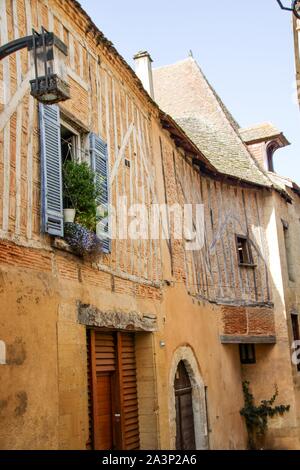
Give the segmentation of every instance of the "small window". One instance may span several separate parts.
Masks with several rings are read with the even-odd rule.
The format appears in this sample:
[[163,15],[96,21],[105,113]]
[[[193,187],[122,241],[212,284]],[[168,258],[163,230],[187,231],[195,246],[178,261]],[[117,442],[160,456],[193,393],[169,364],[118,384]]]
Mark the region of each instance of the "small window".
[[[292,325],[293,339],[294,341],[298,341],[300,340],[299,323],[298,315],[296,314],[291,314],[291,321]],[[300,371],[300,362],[298,365],[297,363],[297,369],[299,373]]]
[[240,344],[239,346],[240,358],[241,364],[254,364],[256,363],[255,346],[254,344]]
[[61,143],[62,161],[64,164],[67,160],[71,160],[80,161],[81,159],[81,150],[80,146],[81,142],[80,135],[65,124],[61,124]]
[[248,237],[240,235],[237,235],[236,238],[238,261],[239,265],[242,265],[253,266],[253,262],[250,247],[249,241]]
[[[65,165],[69,161],[74,161],[81,162],[81,154],[80,141],[81,143],[80,135],[70,127],[70,126],[63,122],[61,122],[60,130],[61,136],[61,151],[62,165]],[[68,195],[63,192],[63,208],[73,208],[72,202],[69,195]]]

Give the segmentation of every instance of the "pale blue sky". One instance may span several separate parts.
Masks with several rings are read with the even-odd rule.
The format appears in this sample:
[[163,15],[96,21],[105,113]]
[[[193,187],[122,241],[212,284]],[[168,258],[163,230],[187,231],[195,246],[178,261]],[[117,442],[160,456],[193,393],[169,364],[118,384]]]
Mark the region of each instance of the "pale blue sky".
[[[276,0],[184,0],[153,0],[145,2],[138,0],[111,0],[107,1],[91,0],[81,0],[82,5],[102,32],[110,39],[129,64],[132,65],[132,57],[138,50],[148,50],[154,60],[153,67],[169,64],[187,57],[190,49],[209,80],[239,123],[243,127],[265,121],[272,121],[284,133],[292,145],[275,153],[275,168],[278,173],[290,177],[300,184],[300,113],[296,98],[295,72],[291,14],[280,10]],[[290,5],[289,0],[284,0],[285,5]]]

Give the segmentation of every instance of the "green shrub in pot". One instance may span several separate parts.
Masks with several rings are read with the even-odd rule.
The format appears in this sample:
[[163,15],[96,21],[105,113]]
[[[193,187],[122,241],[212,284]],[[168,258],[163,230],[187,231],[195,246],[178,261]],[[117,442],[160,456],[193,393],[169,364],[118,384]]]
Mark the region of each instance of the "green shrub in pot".
[[64,205],[74,208],[76,212],[75,221],[89,229],[95,231],[96,227],[96,199],[100,196],[100,191],[95,184],[95,173],[86,162],[80,162],[69,160],[63,163],[63,177]]

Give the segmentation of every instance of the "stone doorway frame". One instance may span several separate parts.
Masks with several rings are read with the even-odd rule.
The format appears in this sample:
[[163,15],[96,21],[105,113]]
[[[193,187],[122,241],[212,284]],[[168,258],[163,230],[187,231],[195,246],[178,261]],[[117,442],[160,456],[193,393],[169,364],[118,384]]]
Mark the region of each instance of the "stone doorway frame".
[[175,398],[174,381],[179,362],[183,360],[190,379],[192,387],[193,413],[194,417],[194,426],[195,432],[196,450],[208,450],[208,439],[207,418],[205,392],[205,386],[192,348],[188,346],[179,347],[174,353],[171,364],[169,378],[169,411],[170,433],[170,449],[176,449],[176,415]]

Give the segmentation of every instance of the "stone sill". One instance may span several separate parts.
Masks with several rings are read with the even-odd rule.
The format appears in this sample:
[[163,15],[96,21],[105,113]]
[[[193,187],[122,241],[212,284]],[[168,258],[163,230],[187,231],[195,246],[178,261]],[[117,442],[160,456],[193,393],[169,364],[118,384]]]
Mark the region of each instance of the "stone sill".
[[95,259],[100,257],[101,256],[107,255],[107,253],[101,251],[97,256],[90,254],[87,253],[82,255],[75,252],[69,244],[62,238],[58,237],[54,237],[52,240],[51,246],[56,249],[67,252],[81,259]]
[[74,252],[72,248],[70,246],[64,239],[57,237],[56,237],[52,239],[52,243],[51,244],[53,248],[63,251],[65,251],[81,258],[81,256]]

